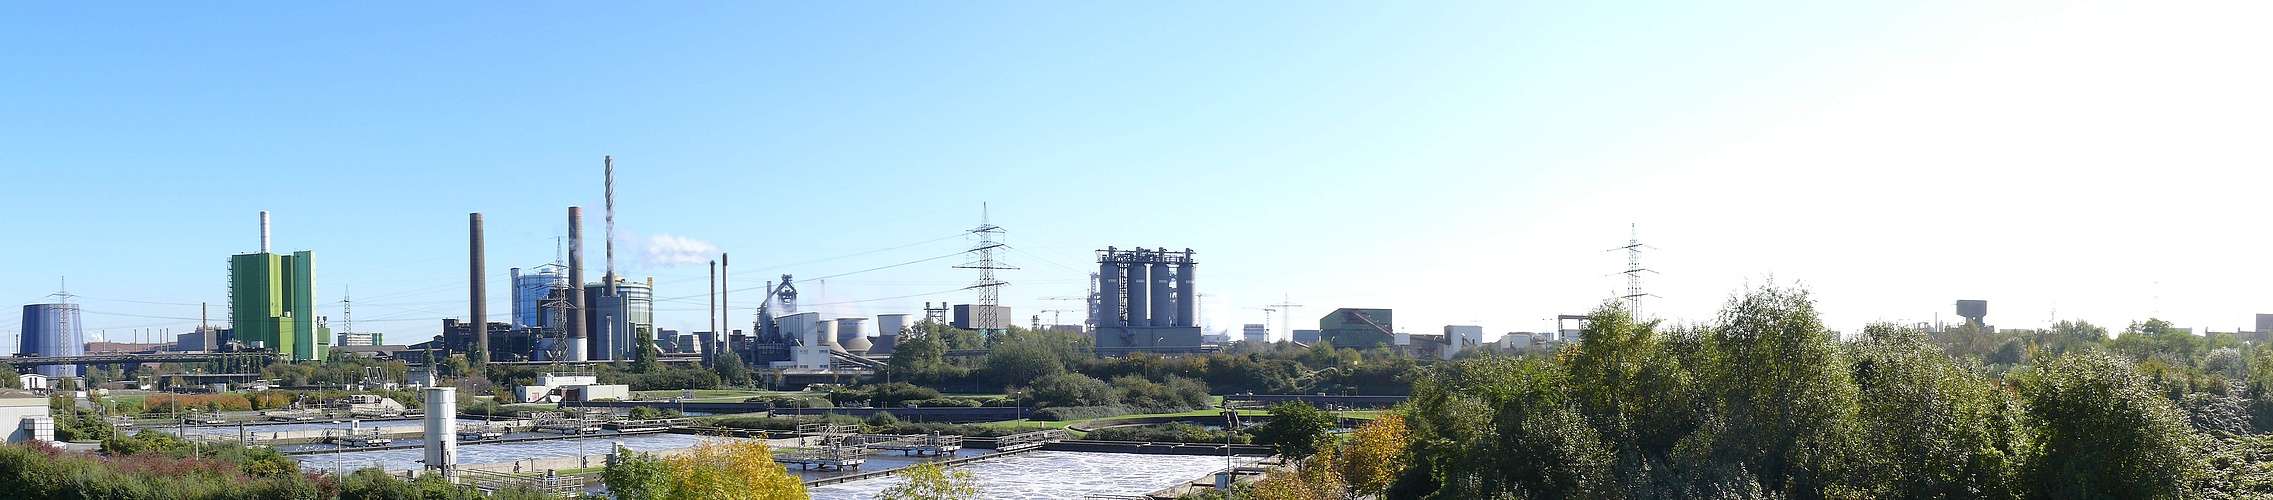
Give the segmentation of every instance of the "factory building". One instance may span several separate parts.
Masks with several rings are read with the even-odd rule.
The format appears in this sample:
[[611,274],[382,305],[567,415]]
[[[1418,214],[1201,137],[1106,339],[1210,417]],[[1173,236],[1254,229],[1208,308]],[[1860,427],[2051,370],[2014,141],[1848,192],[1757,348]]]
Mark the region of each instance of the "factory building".
[[1196,352],[1202,343],[1202,332],[1194,322],[1197,310],[1196,265],[1192,250],[1143,249],[1123,250],[1109,247],[1099,251],[1098,300],[1094,314],[1096,347],[1101,352],[1112,353],[1133,351]]
[[628,360],[630,356],[636,333],[653,331],[653,299],[651,283],[633,282],[619,278],[612,289],[605,283],[587,284],[585,288],[585,323],[589,329],[587,349],[591,360]]
[[383,333],[373,332],[363,332],[361,333],[346,333],[340,334],[340,339],[338,345],[344,347],[359,347],[378,346],[383,345]]
[[235,340],[290,355],[293,360],[321,360],[329,346],[332,336],[315,313],[316,305],[312,251],[303,250],[287,255],[272,253],[270,247],[268,212],[261,212],[261,249],[258,253],[238,254],[230,259],[230,317]]
[[[58,303],[54,304],[32,304],[23,306],[18,356],[76,356],[85,354],[85,339],[82,328],[79,304]],[[76,377],[82,372],[79,365],[47,365],[33,368],[36,373],[51,377]]]
[[1243,340],[1246,342],[1260,344],[1269,342],[1269,331],[1266,324],[1243,324]]
[[1312,329],[1300,329],[1291,331],[1293,341],[1304,344],[1313,344],[1319,342],[1321,338],[1321,331]]
[[1444,337],[1447,344],[1443,354],[1443,359],[1449,359],[1458,352],[1485,345],[1483,327],[1475,325],[1445,325],[1444,330]]
[[1395,343],[1391,309],[1352,308],[1339,308],[1319,319],[1319,338],[1337,347],[1366,348],[1376,346],[1391,345]]
[[1006,330],[1013,321],[1012,308],[1005,306],[992,306],[995,313],[992,317],[992,323],[986,323],[981,314],[982,309],[989,306],[966,304],[953,305],[952,319],[949,325],[960,329],[984,332],[992,331],[997,332]]
[[217,328],[201,326],[188,333],[178,335],[175,350],[183,352],[214,352],[222,342],[225,331]]

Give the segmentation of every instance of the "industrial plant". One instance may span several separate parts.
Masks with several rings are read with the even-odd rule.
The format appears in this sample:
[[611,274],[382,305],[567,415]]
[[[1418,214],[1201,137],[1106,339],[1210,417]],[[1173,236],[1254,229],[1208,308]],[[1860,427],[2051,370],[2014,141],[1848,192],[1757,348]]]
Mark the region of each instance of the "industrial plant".
[[1200,328],[1195,324],[1198,301],[1196,282],[1196,263],[1191,249],[1176,251],[1138,248],[1126,250],[1110,247],[1098,251],[1097,300],[1094,310],[1096,348],[1101,352],[1151,351],[1156,352],[1198,352],[1203,344]]

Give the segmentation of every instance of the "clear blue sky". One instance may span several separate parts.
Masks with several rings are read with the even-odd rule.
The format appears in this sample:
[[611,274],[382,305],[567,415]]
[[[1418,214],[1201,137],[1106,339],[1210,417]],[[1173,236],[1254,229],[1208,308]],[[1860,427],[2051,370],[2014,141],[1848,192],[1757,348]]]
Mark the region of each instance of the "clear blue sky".
[[[2119,324],[2153,315],[2226,330],[2271,307],[2252,283],[2273,275],[2224,245],[2262,243],[2262,176],[2266,73],[2245,65],[2265,45],[2262,5],[2186,1],[2150,9],[2100,2],[859,3],[11,4],[0,11],[0,152],[7,178],[0,298],[39,303],[67,275],[92,327],[121,340],[134,328],[190,329],[204,301],[225,317],[227,255],[257,250],[256,212],[273,211],[278,249],[317,251],[319,299],[339,331],[341,292],[352,286],[357,329],[415,341],[465,313],[465,214],[487,214],[492,321],[507,319],[505,269],[551,262],[567,205],[586,206],[592,276],[600,271],[601,156],[616,158],[620,272],[658,282],[660,303],[662,328],[703,330],[704,266],[673,264],[659,237],[732,251],[737,289],[789,272],[808,279],[949,255],[973,243],[953,235],[978,224],[982,201],[1009,232],[1005,298],[1021,320],[1048,308],[1077,323],[1080,295],[1096,248],[1158,246],[1198,250],[1209,321],[1234,330],[1286,296],[1301,327],[1334,307],[1395,307],[1400,328],[1425,334],[1451,323],[1482,323],[1490,333],[1539,330],[1620,290],[1628,224],[1660,249],[1647,257],[1652,315],[1699,322],[1746,283],[1797,281],[1816,290],[1837,329],[1877,320],[1927,321],[1957,298],[1991,299],[1992,323],[2033,327],[2056,315]],[[955,256],[803,285],[807,300],[838,313],[916,312],[923,301],[971,302]],[[746,326],[755,294],[742,292],[734,321]]]

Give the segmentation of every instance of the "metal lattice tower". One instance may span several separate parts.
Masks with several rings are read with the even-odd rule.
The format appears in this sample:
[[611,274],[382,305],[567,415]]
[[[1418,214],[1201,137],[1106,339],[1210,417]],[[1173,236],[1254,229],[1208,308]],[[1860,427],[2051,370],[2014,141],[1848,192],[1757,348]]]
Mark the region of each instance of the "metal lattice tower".
[[965,289],[976,289],[979,293],[979,310],[973,312],[973,322],[981,333],[992,333],[1002,325],[996,311],[1000,301],[1000,288],[1008,283],[995,278],[995,270],[1017,269],[997,263],[994,250],[1004,247],[1003,243],[995,241],[996,236],[1004,232],[1001,227],[991,224],[986,205],[982,203],[982,225],[967,232],[981,239],[969,252],[972,256],[969,262],[955,268],[979,270],[979,280]]
[[1641,316],[1641,298],[1654,295],[1643,292],[1641,284],[1641,274],[1645,272],[1656,273],[1641,267],[1640,260],[1641,253],[1643,248],[1656,249],[1647,245],[1641,244],[1638,239],[1638,225],[1630,225],[1629,245],[1611,250],[1625,250],[1628,255],[1628,268],[1623,273],[1627,278],[1627,287],[1626,294],[1618,298],[1627,301],[1629,313],[1638,318]]

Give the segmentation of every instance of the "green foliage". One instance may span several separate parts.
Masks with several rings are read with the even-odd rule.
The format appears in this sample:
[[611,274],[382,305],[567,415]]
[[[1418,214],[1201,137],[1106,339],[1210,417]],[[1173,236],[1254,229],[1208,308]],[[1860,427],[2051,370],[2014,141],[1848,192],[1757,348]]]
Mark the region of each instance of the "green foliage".
[[1013,329],[996,338],[985,359],[984,377],[999,385],[1015,385],[1064,373],[1069,365],[1076,365],[1090,358],[1089,347],[1093,341],[1086,336],[1063,331]]
[[[64,453],[42,445],[0,445],[0,489],[13,498],[32,500],[61,499],[84,499],[165,500],[332,498],[335,494],[327,481],[320,481],[298,472],[297,468],[279,469],[269,461],[239,465],[240,454],[204,459],[175,458],[159,453],[109,457]],[[272,473],[247,473],[255,470]]]
[[751,371],[736,351],[726,350],[717,354],[712,369],[722,383],[732,386],[749,386],[752,381]]
[[1722,460],[1746,465],[1759,484],[1771,491],[1789,492],[1801,498],[1827,496],[1841,477],[1852,472],[1844,455],[1858,446],[1852,425],[1857,411],[1857,392],[1847,363],[1831,332],[1824,328],[1806,291],[1769,286],[1730,299],[1710,337],[1711,364],[1701,367],[1707,393],[1719,417],[1710,424],[1711,445]]
[[1862,340],[1853,344],[1853,377],[1859,390],[1858,430],[1862,436],[1856,478],[1877,490],[1873,496],[1911,498],[2015,498],[2022,462],[2029,448],[2013,398],[1990,382],[1964,369],[1953,359],[1926,345],[1923,334],[1891,325],[1867,326]]
[[414,480],[406,481],[387,475],[376,469],[363,469],[350,474],[340,481],[340,500],[472,500],[488,498],[544,498],[541,494],[524,488],[501,491],[493,495],[486,495],[474,486],[453,484],[438,475],[421,476]]
[[1059,373],[1034,379],[1029,389],[1031,393],[1031,402],[1036,406],[1099,406],[1114,405],[1119,402],[1112,387],[1100,380],[1077,373]]
[[1287,456],[1304,457],[1316,452],[1321,442],[1329,432],[1335,428],[1335,418],[1330,414],[1320,410],[1305,402],[1289,401],[1272,407],[1269,411],[1271,419],[1252,432],[1256,443],[1271,445]]
[[2035,495],[2054,498],[2176,498],[2182,485],[2200,473],[2200,464],[2187,454],[2197,438],[2186,426],[2186,420],[2143,376],[2122,360],[2104,354],[2083,353],[2065,356],[2041,366],[2039,372],[2023,380],[2022,391],[2032,413],[2039,419],[2035,440],[2042,447],[2030,484]]
[[645,453],[620,452],[606,467],[602,474],[602,481],[617,500],[664,500],[671,497],[670,467],[664,461]]
[[854,402],[865,402],[873,407],[897,407],[911,401],[936,399],[941,397],[940,391],[903,382],[841,388],[832,392],[827,396],[831,402],[840,406]]
[[654,372],[659,365],[660,352],[655,343],[652,332],[646,327],[640,327],[633,333],[636,338],[632,358],[628,366],[630,372],[644,374]]
[[[1166,424],[1107,428],[1089,432],[1082,438],[1087,440],[1203,443],[1225,443],[1227,438],[1226,432],[1221,430],[1210,430],[1192,423],[1182,422],[1174,422]],[[1254,439],[1245,433],[1234,433],[1227,437],[1234,443],[1248,443]]]
[[899,470],[895,475],[901,478],[900,482],[879,492],[875,498],[886,500],[968,500],[980,498],[982,492],[976,475],[967,469],[947,468],[932,462],[922,462]]
[[635,420],[649,420],[658,419],[679,418],[683,416],[677,409],[667,408],[659,408],[647,406],[632,407],[628,412],[627,418]]
[[863,423],[871,428],[886,428],[899,423],[898,419],[888,411],[879,411],[870,415],[868,418],[864,419]]
[[1416,386],[1409,402],[1414,464],[1390,489],[1390,498],[1475,499],[1494,498],[1600,498],[1613,496],[1611,467],[1616,458],[1586,421],[1568,391],[1568,375],[1555,363],[1535,358],[1482,357],[1438,366]]

